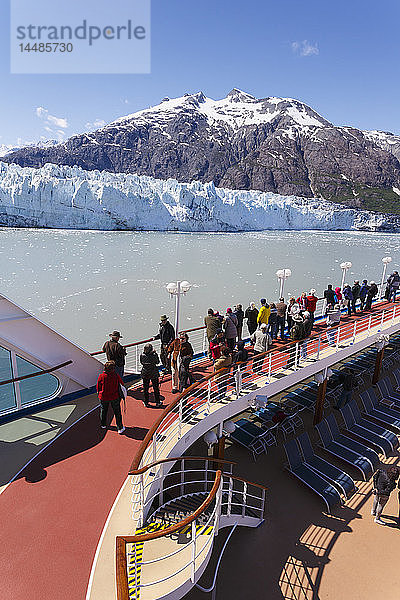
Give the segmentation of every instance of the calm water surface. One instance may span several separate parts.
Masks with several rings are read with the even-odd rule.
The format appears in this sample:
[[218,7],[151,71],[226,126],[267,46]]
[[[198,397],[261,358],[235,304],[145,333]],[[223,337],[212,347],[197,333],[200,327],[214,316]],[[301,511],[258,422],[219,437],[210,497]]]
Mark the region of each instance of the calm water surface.
[[272,301],[276,300],[279,288],[275,273],[278,268],[291,268],[292,276],[286,284],[286,292],[298,293],[314,287],[320,294],[329,282],[340,285],[341,273],[339,263],[349,259],[353,264],[348,280],[367,278],[380,282],[383,256],[392,255],[391,268],[400,268],[400,234],[292,231],[221,234],[194,234],[147,232],[117,232],[17,229],[1,228],[0,233],[0,292],[31,312],[73,341],[92,351],[97,350],[112,329],[121,329],[125,343],[149,337],[156,332],[160,314],[167,312],[173,321],[174,303],[164,288],[169,281],[188,279],[194,286],[182,301],[182,326],[193,327],[200,325],[208,307],[223,310],[239,301],[245,308],[251,300],[258,301],[263,296]]

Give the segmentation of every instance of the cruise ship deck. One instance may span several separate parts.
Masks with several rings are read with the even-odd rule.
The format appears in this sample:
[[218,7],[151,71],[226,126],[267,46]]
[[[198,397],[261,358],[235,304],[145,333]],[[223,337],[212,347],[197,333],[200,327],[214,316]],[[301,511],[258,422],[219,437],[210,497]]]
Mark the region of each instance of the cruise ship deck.
[[[171,381],[166,377],[161,384],[163,408],[144,408],[140,382],[131,383],[124,415],[125,435],[118,435],[114,424],[105,431],[99,428],[97,395],[92,394],[39,410],[0,425],[0,443],[4,459],[1,464],[2,544],[0,550],[3,596],[15,600],[44,598],[102,600],[117,598],[116,541],[117,536],[131,536],[145,525],[142,497],[141,516],[137,517],[137,493],[135,479],[137,470],[151,463],[185,455],[208,458],[207,447],[201,437],[227,419],[253,418],[256,394],[264,394],[279,402],[288,392],[313,379],[316,373],[326,370],[373,346],[381,334],[394,335],[400,328],[400,307],[393,313],[393,305],[378,302],[369,314],[343,318],[343,337],[330,346],[326,343],[324,324],[315,325],[315,339],[308,344],[308,356],[302,359],[296,352],[294,366],[288,367],[290,342],[278,342],[259,373],[243,370],[241,382],[229,380],[227,397],[221,397],[211,375],[211,363],[204,357],[199,357],[192,367],[197,383],[186,394],[187,404],[171,393]],[[218,597],[285,599],[377,598],[397,599],[399,586],[397,559],[400,545],[395,517],[398,513],[397,498],[393,495],[384,512],[389,521],[387,527],[378,527],[370,516],[372,487],[370,481],[361,481],[358,471],[346,469],[356,481],[358,490],[344,505],[328,515],[321,500],[283,469],[285,461],[282,437],[277,444],[255,460],[247,450],[228,441],[225,459],[236,463],[234,474],[266,487],[265,520],[257,527],[237,527],[225,549],[217,581]],[[143,564],[140,585],[136,566],[134,591],[129,591],[130,598],[183,597],[175,590],[179,585],[167,578],[155,589]],[[223,528],[217,536],[214,524],[214,551],[204,552],[196,581],[206,587],[210,585],[219,553],[229,530]],[[313,411],[302,411],[305,430],[313,432]],[[197,589],[188,589],[187,599],[207,597]],[[396,450],[382,461],[398,464],[399,454]],[[160,563],[147,571],[160,574],[166,566]],[[166,545],[165,553],[171,551],[164,538],[159,538],[157,543]],[[147,561],[145,541],[142,560]],[[118,599],[124,598],[122,590],[118,587]],[[167,467],[161,477],[169,475]]]

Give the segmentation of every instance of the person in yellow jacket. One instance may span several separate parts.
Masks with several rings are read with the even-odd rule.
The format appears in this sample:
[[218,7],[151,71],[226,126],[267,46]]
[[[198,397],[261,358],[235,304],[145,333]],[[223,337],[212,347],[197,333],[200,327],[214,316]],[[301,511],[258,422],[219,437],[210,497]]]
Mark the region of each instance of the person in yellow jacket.
[[270,308],[266,301],[267,300],[263,298],[260,302],[261,303],[261,307],[258,314],[257,321],[259,328],[263,322],[268,325],[268,323],[269,317],[271,312]]

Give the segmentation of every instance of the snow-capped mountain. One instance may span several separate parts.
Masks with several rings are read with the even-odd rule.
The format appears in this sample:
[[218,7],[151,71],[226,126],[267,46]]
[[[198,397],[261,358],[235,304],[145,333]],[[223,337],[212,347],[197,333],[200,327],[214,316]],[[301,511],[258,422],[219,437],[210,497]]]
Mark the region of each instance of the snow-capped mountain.
[[28,144],[14,145],[8,145],[0,144],[0,157],[3,157],[7,155],[17,151],[24,148],[45,148],[54,147],[60,143],[56,140],[42,140],[38,142],[32,142]]
[[273,194],[269,192],[229,190],[215,187],[213,183],[180,183],[173,179],[159,180],[144,176],[93,171],[85,171],[78,167],[57,166],[49,164],[39,169],[25,168],[0,162],[0,225],[23,227],[38,227],[119,230],[236,231],[276,229],[363,230],[398,231],[400,217],[347,208],[325,201]]
[[364,132],[355,128],[335,126],[305,104],[294,99],[269,97],[260,100],[235,88],[222,100],[212,100],[200,92],[173,99],[165,98],[159,105],[125,116],[93,132],[77,135],[53,148],[25,148],[7,155],[3,160],[25,166],[40,167],[49,162],[85,168],[147,175],[161,179],[172,177],[182,182],[200,181],[205,182],[213,181],[216,186],[233,189],[250,189],[311,198],[315,197],[339,202],[345,205],[394,212],[400,211],[400,198],[396,191],[400,189],[399,137],[379,132]]

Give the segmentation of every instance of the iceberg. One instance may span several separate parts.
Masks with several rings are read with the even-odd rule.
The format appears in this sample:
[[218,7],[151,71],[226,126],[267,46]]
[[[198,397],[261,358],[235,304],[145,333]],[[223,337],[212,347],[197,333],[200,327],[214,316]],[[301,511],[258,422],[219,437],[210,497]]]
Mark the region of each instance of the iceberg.
[[195,232],[283,230],[354,230],[393,231],[400,226],[400,218],[396,216],[349,208],[318,198],[306,198],[256,191],[247,191],[216,188],[213,183],[181,183],[174,179],[160,180],[148,176],[120,173],[115,174],[103,171],[86,171],[81,168],[48,164],[38,169],[0,162],[0,225],[11,227],[30,227],[76,229],[123,230],[146,230]]

